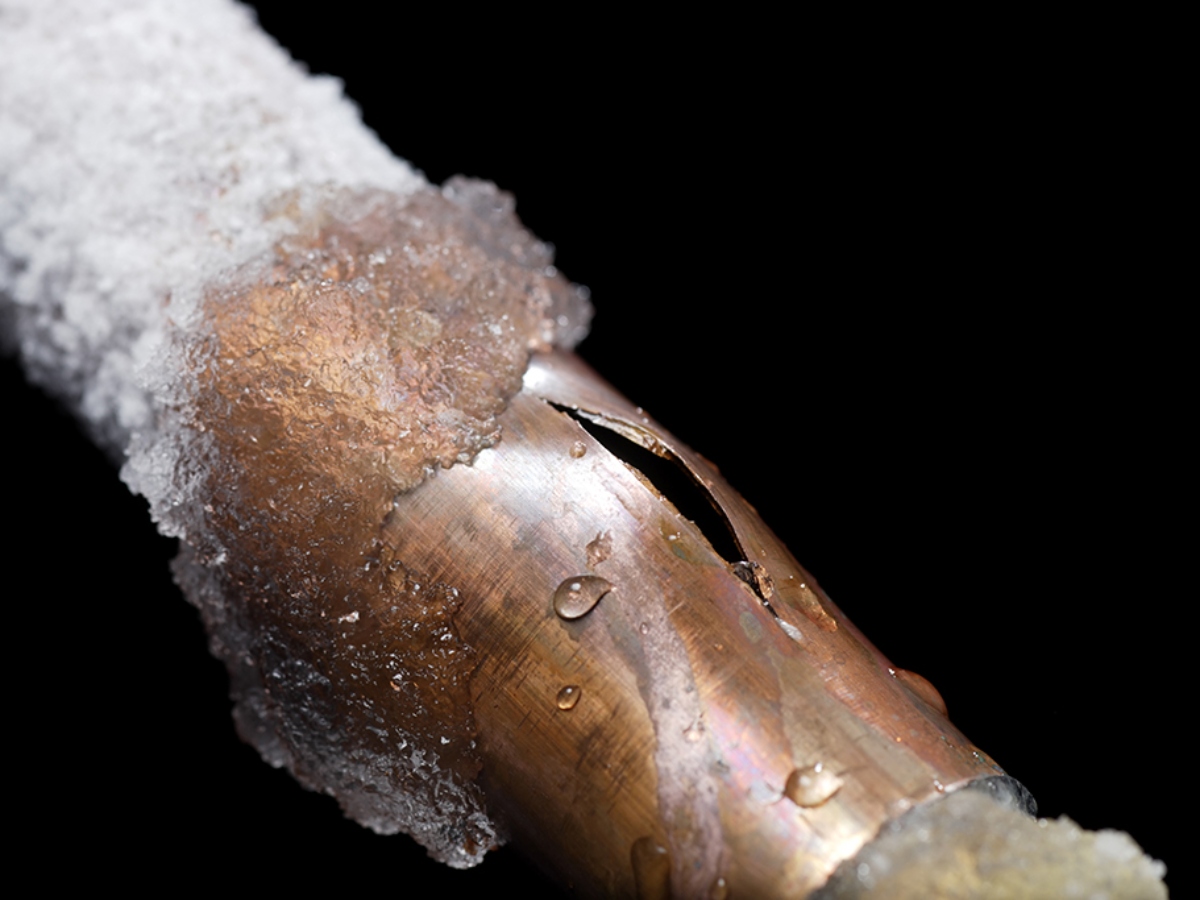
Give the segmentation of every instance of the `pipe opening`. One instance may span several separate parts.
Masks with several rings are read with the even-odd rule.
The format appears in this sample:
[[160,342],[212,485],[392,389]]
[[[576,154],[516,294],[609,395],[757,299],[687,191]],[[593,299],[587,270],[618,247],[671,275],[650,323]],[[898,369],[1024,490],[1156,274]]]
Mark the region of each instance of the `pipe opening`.
[[684,517],[695,524],[714,551],[730,566],[744,558],[717,500],[684,466],[670,451],[660,445],[655,453],[607,425],[602,418],[551,402],[553,407],[576,421],[599,443],[643,478]]

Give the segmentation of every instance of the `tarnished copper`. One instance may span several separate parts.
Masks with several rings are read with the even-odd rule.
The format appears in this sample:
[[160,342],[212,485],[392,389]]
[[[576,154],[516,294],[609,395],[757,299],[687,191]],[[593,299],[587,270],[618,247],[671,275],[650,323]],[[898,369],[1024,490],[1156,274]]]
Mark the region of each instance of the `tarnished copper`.
[[[632,895],[629,847],[647,836],[670,849],[674,892],[696,897],[722,877],[734,896],[803,896],[892,817],[938,793],[1001,770],[948,722],[943,712],[909,689],[882,655],[852,626],[715,470],[612,390],[573,356],[535,356],[521,392],[501,418],[505,439],[469,467],[455,467],[400,500],[384,540],[400,558],[419,560],[429,573],[459,586],[465,601],[454,617],[459,633],[481,661],[471,682],[487,795],[504,810],[518,842],[585,895]],[[682,517],[558,406],[575,409],[680,460],[717,498],[744,552],[762,566],[776,588],[769,600],[736,575],[693,524]],[[562,577],[588,566],[588,544],[608,533],[613,549],[594,569],[615,587],[593,613],[576,623],[555,616],[551,599]],[[802,806],[786,798],[792,772],[816,764],[842,782],[826,802]],[[555,714],[554,695],[568,681],[585,692],[569,719]],[[471,553],[462,553],[457,535],[471,534]],[[577,441],[588,447],[582,458],[570,453]]]
[[[324,225],[264,284],[213,295],[204,338],[193,354],[199,383],[192,426],[216,461],[205,476],[207,534],[189,537],[180,573],[213,628],[233,676],[241,733],[271,760],[337,797],[350,815],[380,831],[403,828],[455,865],[467,865],[505,834],[584,896],[707,896],[715,884],[734,897],[803,897],[894,817],[920,802],[1001,770],[949,723],[932,687],[896,668],[859,633],[719,472],[572,356],[521,335],[539,333],[538,305],[511,338],[499,324],[525,307],[526,292],[501,290],[526,276],[492,274],[476,298],[457,299],[463,288],[505,260],[404,262],[421,256],[405,222],[433,215],[418,205],[399,209]],[[647,475],[597,439],[602,432],[630,442],[681,467],[728,527],[737,558],[727,558]],[[519,383],[505,383],[504,373],[527,343],[536,349]]]
[[[240,570],[234,565],[231,584],[243,589],[248,623],[286,614],[293,601],[332,597],[324,613],[311,614],[289,629],[294,641],[273,648],[294,651],[294,660],[320,663],[326,672],[364,686],[362,693],[340,695],[345,700],[366,698],[382,706],[392,700],[401,717],[425,719],[432,728],[458,721],[452,744],[478,744],[459,766],[467,793],[486,792],[486,804],[505,820],[525,851],[541,857],[544,863],[581,894],[636,890],[647,896],[689,890],[704,880],[671,872],[692,859],[684,851],[697,848],[696,866],[706,873],[714,867],[723,872],[706,886],[709,897],[743,896],[792,890],[799,881],[787,882],[788,870],[777,873],[780,880],[771,882],[773,854],[795,837],[794,851],[802,857],[820,843],[833,857],[858,841],[857,832],[870,833],[869,814],[881,807],[892,811],[972,777],[973,759],[979,765],[974,774],[996,771],[944,722],[945,704],[924,678],[893,668],[863,641],[807,575],[799,584],[780,587],[780,573],[801,577],[790,556],[768,536],[759,542],[749,539],[763,529],[751,512],[734,527],[740,529],[743,559],[707,554],[704,539],[677,517],[669,499],[656,493],[652,481],[614,462],[589,436],[573,432],[565,453],[557,440],[581,419],[599,424],[686,465],[703,483],[710,470],[650,421],[618,398],[608,407],[592,401],[595,393],[610,393],[585,370],[573,375],[577,364],[566,357],[540,361],[555,370],[548,379],[557,409],[544,408],[540,394],[525,390],[506,412],[504,401],[481,408],[482,439],[460,447],[451,431],[435,428],[429,433],[436,465],[468,458],[500,437],[498,448],[482,450],[476,468],[482,472],[502,461],[504,474],[519,484],[521,476],[512,473],[533,473],[521,503],[508,508],[522,514],[503,518],[478,510],[478,515],[453,520],[433,508],[427,520],[412,518],[402,524],[382,497],[398,463],[413,462],[388,456],[392,418],[380,416],[389,426],[375,432],[382,439],[366,462],[347,460],[347,452],[362,449],[361,435],[338,425],[358,428],[363,422],[331,422],[339,438],[315,448],[289,442],[287,428],[247,413],[227,424],[214,409],[194,421],[203,452],[215,451],[212,459],[232,468],[229,483],[241,489],[223,494],[212,519],[236,539],[228,547],[202,543],[186,548],[181,572],[188,560],[206,567],[235,545],[241,555]],[[1114,799],[1128,803],[1143,791],[1106,791],[1113,781],[1108,776],[1122,770],[1133,755],[1144,750],[1144,729],[1127,726],[1127,706],[1123,705],[1110,723],[1111,696],[1136,694],[1137,715],[1144,720],[1178,692],[1163,688],[1174,683],[1159,670],[1161,650],[1118,657],[1113,665],[1112,621],[1092,615],[1096,596],[1103,596],[1115,581],[1108,566],[1112,559],[1121,559],[1130,570],[1147,568],[1135,562],[1118,521],[1134,522],[1141,529],[1148,516],[1114,513],[1112,496],[1120,497],[1125,486],[1118,481],[1116,489],[1104,487],[1103,513],[1093,515],[1090,503],[1078,505],[1073,518],[1064,512],[1054,531],[1076,530],[1095,549],[1068,567],[1074,577],[1089,569],[1097,574],[1089,585],[1071,592],[1085,598],[1078,621],[1066,628],[1058,621],[1058,638],[1045,636],[1056,631],[1054,621],[1046,625],[1044,597],[1026,590],[1008,593],[1010,587],[1025,588],[1035,581],[1036,570],[1010,561],[1018,555],[1007,544],[1012,533],[1029,540],[1026,511],[1040,490],[1043,496],[1062,491],[1058,464],[1037,467],[1046,474],[1029,479],[1035,487],[1023,498],[1021,512],[995,518],[1004,524],[990,533],[995,545],[989,548],[1004,564],[999,577],[987,567],[981,576],[992,584],[1004,583],[1003,603],[979,603],[978,582],[972,582],[974,619],[937,618],[936,628],[957,640],[972,625],[1015,615],[1028,632],[1040,634],[1041,643],[1025,647],[1027,657],[1058,657],[1063,648],[1090,644],[1102,648],[1091,657],[1079,656],[1070,678],[1041,670],[1029,677],[1038,679],[1037,693],[1046,693],[1045,684],[1061,696],[1058,709],[1087,709],[1089,701],[1099,713],[1091,718],[1104,719],[1103,731],[1091,733],[1089,741],[1078,725],[1086,716],[1075,716],[1076,727],[1052,732],[1056,741],[1078,743],[1067,756],[1071,761],[1056,771],[1053,780],[1084,784],[1086,793],[1111,806]],[[70,610],[71,630],[107,628],[107,656],[103,652],[86,668],[75,655],[39,660],[35,666],[65,672],[63,687],[52,695],[73,704],[68,717],[60,703],[44,704],[42,691],[32,693],[46,722],[33,730],[40,766],[57,748],[61,761],[57,771],[77,773],[85,752],[91,771],[100,770],[102,778],[69,779],[86,791],[113,774],[98,760],[143,757],[136,746],[154,747],[146,756],[170,756],[159,751],[170,739],[157,726],[165,710],[184,702],[178,675],[160,667],[164,658],[175,656],[174,646],[165,655],[157,645],[169,642],[149,626],[159,603],[137,605],[128,601],[136,592],[123,545],[83,568],[86,580],[59,578],[57,608]],[[1094,431],[1071,424],[1089,440],[1062,441],[1063,431],[1046,433],[1045,421],[1061,419],[1061,397],[1079,398],[1078,372],[1114,371],[1127,378],[1127,369],[1079,356],[1077,350],[1060,347],[1053,369],[1071,373],[1068,381],[1047,368],[1036,370],[1036,390],[1017,389],[1000,404],[986,396],[994,383],[991,370],[985,383],[989,391],[975,391],[973,401],[990,425],[1022,439],[1034,434],[1038,444],[1073,451],[1060,454],[1064,461],[1074,455],[1113,464],[1097,464],[1094,468],[1119,471],[1128,456],[1094,457],[1095,447],[1112,443],[1113,422],[1139,421],[1111,398],[1122,393],[1138,396],[1123,383],[1120,391],[1092,386],[1105,415],[1096,418]],[[697,191],[691,208],[673,194],[658,209],[643,187],[636,194],[639,219],[670,221],[684,252],[674,258],[663,252],[657,227],[651,253],[634,239],[626,242],[633,255],[653,256],[667,270],[693,272],[696,246],[709,246],[724,233],[759,220],[738,207],[735,215],[713,215],[711,194]],[[591,483],[615,487],[615,494],[590,517],[641,522],[633,533],[606,528],[579,546],[575,539],[588,535],[565,529],[564,535],[553,534],[555,524],[584,523],[589,517],[548,489],[537,456],[543,453],[594,466],[598,458],[605,460]],[[701,779],[681,779],[685,796],[695,786],[716,784],[718,835],[703,816],[689,818],[688,797],[664,794],[662,771],[676,764],[686,775],[693,756],[659,765],[658,747],[664,734],[684,738],[684,748],[697,745],[715,761]],[[886,293],[894,287],[898,259],[906,272],[914,259],[923,259],[932,245],[936,250],[936,264],[960,255],[957,244],[943,245],[940,234],[892,247],[892,229],[885,229],[888,241],[862,244],[853,240],[855,266],[836,265],[830,268],[859,270],[862,258],[870,259],[868,267],[887,274],[878,284],[873,282],[854,296]],[[596,571],[621,575],[620,583],[633,574],[641,587],[627,598],[621,589],[602,599],[589,613],[572,623],[554,618],[552,602],[544,590],[557,579]],[[666,659],[685,658],[692,678],[680,695],[697,695],[700,713],[679,723],[680,728],[655,730],[655,723],[669,718],[661,694],[653,694],[644,661],[666,646]],[[961,351],[941,355],[945,350],[941,336],[935,342],[926,337],[932,331],[918,323],[894,340],[886,318],[887,343],[901,349],[881,363],[868,352],[858,362],[869,374],[907,368],[910,360],[927,355],[934,369],[953,373],[962,380]],[[369,634],[372,640],[392,641],[389,649],[402,650],[412,661],[411,679],[372,678],[379,674],[320,656],[339,642]],[[65,559],[78,566],[78,555],[97,541],[72,523],[72,535],[85,537],[68,546],[69,557],[63,555],[65,511],[80,506],[80,497],[73,490],[52,506],[51,524],[30,528],[28,522],[23,529],[38,549],[53,548],[48,561],[29,567],[57,575]],[[210,759],[184,756],[185,765],[174,764],[151,781],[149,760],[126,772],[123,803],[133,789],[158,799],[166,793],[172,816],[181,816],[177,795],[181,785],[193,785],[210,769]],[[352,512],[365,513],[342,547],[334,541],[320,548],[330,549],[323,580],[316,582],[309,597],[305,585],[286,585],[274,566],[313,552],[303,537],[322,532],[328,537],[344,521],[353,522]],[[322,332],[353,319],[319,320],[309,347],[299,347],[321,366],[340,368],[338,375],[353,381],[363,360],[341,353],[357,344],[348,335]],[[804,323],[808,332],[774,345],[776,352],[801,351],[809,374],[843,361],[812,322]],[[482,477],[458,466],[404,496],[399,508],[417,510],[432,498],[449,496],[455,483],[473,491]],[[337,694],[327,690],[282,684],[272,697],[282,702],[291,698],[310,714],[331,711],[333,725],[341,727],[348,712],[337,707]],[[744,270],[748,260],[758,271],[768,270],[776,258],[769,251],[724,256],[736,262],[737,275],[729,277],[723,305],[732,298],[769,293],[760,289],[765,283],[744,281]],[[586,187],[578,192],[589,199],[603,191],[597,190],[597,171],[618,166],[614,156],[586,157],[586,167],[567,153],[571,141],[543,143],[553,145],[552,156],[564,160],[563,168],[589,171]],[[130,694],[142,694],[153,687],[170,698],[138,710],[134,727],[153,721],[157,730],[139,740],[131,740],[129,723],[119,723],[115,711],[129,703]],[[1013,734],[1028,730],[1038,744],[1047,741],[1034,722],[1015,722],[1027,714],[1030,691],[1014,690],[1011,708],[996,716],[994,706],[986,713]],[[493,145],[491,141],[475,141],[480,125],[451,107],[451,118],[423,130],[445,135],[450,142]],[[321,487],[325,496],[349,501],[349,507],[279,504],[278,489]],[[105,626],[84,618],[98,604],[90,602],[97,589],[118,570],[120,603],[104,616]],[[68,718],[74,725],[84,704],[99,702],[103,719],[58,745],[43,738],[57,733]],[[400,640],[400,601],[426,605],[418,619],[427,633],[416,640]],[[1006,349],[980,365],[981,369],[1004,369],[1014,360],[1011,348],[1021,344],[1027,335],[1001,329],[994,343]],[[250,333],[239,334],[218,316],[212,337],[224,334],[245,353],[252,369],[261,345]],[[387,77],[377,79],[393,105],[397,82],[424,83],[424,72],[414,70],[420,77],[397,76],[393,53],[373,54],[387,63]],[[762,840],[762,824],[792,805],[797,818],[779,841]],[[1000,440],[991,455],[967,455],[963,465],[989,467],[996,458],[1010,461],[1016,438]],[[395,332],[398,342],[418,341],[429,334],[430,323],[420,313]],[[783,378],[759,379],[757,400],[783,403],[787,393]],[[467,659],[449,665],[427,666],[438,641],[461,648]],[[574,200],[593,220],[625,223],[629,204],[610,204],[617,214]],[[72,460],[44,477],[50,491],[61,482],[75,483],[81,468]],[[722,482],[713,478],[707,487],[727,511],[746,509]],[[1018,406],[1053,396],[1053,415],[1014,415]],[[969,235],[972,260],[977,248],[989,245],[990,231],[972,220],[972,228],[957,229]],[[312,411],[301,405],[290,406],[292,426],[312,427]],[[48,805],[57,810],[89,803],[89,795],[72,793]],[[838,712],[828,734],[824,719],[806,719],[802,714],[811,710]],[[1003,256],[1001,268],[1011,269],[1013,258],[1007,240],[990,242]],[[780,323],[737,323],[737,330],[780,331]],[[1084,521],[1103,520],[1105,532],[1114,532],[1111,548]],[[958,399],[953,406],[932,406],[937,416],[958,422]],[[762,210],[761,221],[775,221],[775,191],[761,192],[771,198]],[[779,267],[790,287],[794,238],[787,233],[788,265]],[[777,482],[797,483],[796,471],[771,467]],[[643,609],[662,613],[655,621],[638,620],[636,628],[625,627]],[[645,543],[638,559],[649,567],[630,564],[628,549],[632,543]],[[419,566],[435,567],[449,580],[430,583]],[[240,861],[267,868],[275,866],[271,853]],[[869,766],[842,768],[842,758],[868,756]],[[34,438],[35,458],[50,450],[40,429]],[[212,586],[183,578],[194,599]],[[948,747],[925,747],[927,731],[940,734]],[[1120,672],[1123,680],[1116,691],[1102,680],[1106,672]],[[853,182],[861,174],[857,162],[834,182]],[[476,665],[478,646],[493,651],[487,666]],[[695,138],[687,134],[679,156],[693,156]],[[920,394],[927,386],[920,380],[907,383],[904,394]],[[663,565],[665,547],[688,566]],[[685,234],[684,219],[703,220],[703,229]],[[710,634],[698,626],[728,625],[733,637],[722,632]],[[714,158],[728,163],[708,147],[709,156],[696,155],[706,170]],[[437,549],[424,546],[435,539],[423,534],[426,527],[446,543]],[[825,776],[812,782],[819,789],[806,794],[805,774]],[[171,833],[168,846],[179,845],[174,822],[170,829],[155,829],[161,834]],[[368,537],[365,560],[351,538]],[[672,284],[671,295],[694,293],[687,284]],[[128,631],[128,618],[139,618],[144,634]],[[469,595],[458,587],[459,572],[477,593]],[[896,605],[909,609],[922,609],[905,594]],[[238,388],[253,391],[262,385],[250,376]],[[540,174],[556,193],[569,193],[554,179]],[[644,168],[635,169],[635,176],[621,179],[641,186]],[[211,807],[204,814],[183,817],[198,822],[214,818]],[[1128,494],[1142,494],[1146,485],[1130,481]],[[368,421],[379,413],[370,403],[361,407]],[[744,171],[763,171],[762,160],[756,157]],[[128,668],[119,677],[113,660],[124,658]],[[518,391],[520,385],[509,377],[502,392]],[[638,320],[637,329],[646,334],[660,331]],[[958,199],[962,189],[959,178],[948,181]],[[359,59],[365,55],[356,35],[352,51]],[[714,268],[703,267],[703,281],[714,281]],[[761,721],[739,713],[743,707],[764,716]],[[10,450],[29,444],[24,436],[9,443]],[[396,554],[404,546],[415,555],[402,561]],[[1072,346],[1109,346],[1103,342],[1069,342]],[[899,723],[889,721],[894,704],[901,710]],[[835,204],[838,214],[846,207],[840,189]],[[901,423],[902,439],[907,442],[911,421]],[[639,516],[650,511],[657,524],[647,525]],[[725,681],[748,688],[740,697]],[[533,544],[546,537],[544,558]],[[683,647],[683,657],[669,639],[673,633]],[[1104,779],[1080,775],[1089,766]],[[936,177],[923,182],[936,196]],[[576,488],[579,482],[562,476],[564,486]],[[1144,445],[1153,445],[1152,433],[1137,440]],[[29,566],[30,550],[16,554]],[[674,172],[671,177],[686,182],[688,173]],[[966,341],[973,357],[980,345]],[[441,718],[461,701],[463,709]],[[239,515],[236,503],[255,515]],[[210,835],[192,838],[194,843],[208,842]],[[765,799],[754,787],[768,785]],[[222,401],[235,402],[233,393],[221,395]],[[92,739],[99,733],[121,741]],[[104,504],[87,504],[88,509],[108,509]],[[840,819],[846,809],[859,818]],[[256,723],[243,718],[243,732]],[[162,594],[162,584],[144,594]],[[996,328],[994,317],[987,318],[986,328]],[[1003,760],[1019,759],[1006,749]],[[737,143],[750,146],[738,130]],[[453,119],[466,131],[453,132]],[[1130,678],[1142,690],[1129,691]],[[266,550],[261,560],[253,556],[258,549]],[[845,840],[825,841],[826,833]],[[987,746],[999,746],[993,733]],[[587,848],[597,841],[601,846],[591,853]],[[286,668],[287,656],[274,658]],[[922,565],[922,572],[943,567]],[[459,510],[471,505],[461,497]],[[272,761],[287,762],[282,752]],[[1070,490],[1062,509],[1070,508]],[[791,643],[780,643],[779,630]],[[764,698],[748,691],[766,690]],[[1162,555],[1156,542],[1153,559]],[[235,442],[253,437],[244,447]],[[822,639],[821,631],[838,635]],[[711,445],[695,440],[701,450]],[[868,773],[877,766],[884,775]],[[328,22],[322,22],[322,42]],[[772,518],[777,524],[782,518],[777,512]],[[176,741],[176,748],[193,741]]]

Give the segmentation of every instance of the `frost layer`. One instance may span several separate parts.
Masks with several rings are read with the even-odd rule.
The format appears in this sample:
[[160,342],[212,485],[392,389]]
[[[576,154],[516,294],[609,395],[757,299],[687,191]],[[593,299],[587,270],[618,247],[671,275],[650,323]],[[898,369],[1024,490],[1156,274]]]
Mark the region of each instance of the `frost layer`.
[[383,536],[385,525],[420,529],[422,522],[394,523],[394,500],[439,467],[466,461],[501,437],[496,418],[520,387],[530,351],[581,331],[589,310],[581,294],[553,272],[548,250],[518,226],[510,199],[487,184],[455,180],[441,192],[425,188],[406,198],[375,192],[326,195],[309,211],[288,203],[280,215],[297,216],[300,224],[269,258],[245,266],[208,290],[197,325],[176,337],[178,410],[162,414],[178,422],[134,455],[133,464],[175,461],[155,476],[169,481],[176,502],[158,515],[188,543],[175,572],[209,624],[215,650],[232,672],[239,730],[274,764],[288,766],[302,782],[335,795],[349,816],[380,832],[408,832],[445,863],[470,866],[501,839],[474,781],[480,769],[469,685],[473,657],[451,623],[459,592],[409,569]]
[[18,343],[29,375],[69,403],[116,458],[133,432],[153,427],[155,398],[139,382],[139,372],[160,348],[168,321],[186,322],[204,284],[223,271],[266,252],[295,223],[266,213],[265,205],[275,196],[328,183],[411,192],[424,182],[365,128],[335,78],[310,77],[256,26],[247,8],[217,0],[0,0],[0,293],[6,342]]
[[933,897],[949,900],[1062,900],[1166,900],[1165,865],[1147,857],[1127,834],[1109,830],[1094,832],[1084,830],[1068,819],[1035,820],[979,791],[966,789],[921,806],[885,827],[877,838],[840,866],[828,885],[814,894],[814,900],[926,900]]
[[397,493],[411,489],[438,467],[466,461],[501,437],[495,418],[517,389],[531,349],[577,342],[587,328],[588,303],[553,271],[549,250],[519,228],[510,199],[490,186],[455,180],[441,192],[430,188],[365,129],[334,78],[310,78],[255,27],[245,8],[220,0],[0,0],[0,339],[19,350],[30,375],[67,402],[114,456],[128,455],[124,480],[147,498],[160,529],[183,540],[175,575],[208,624],[214,652],[230,667],[240,730],[274,765],[286,765],[308,786],[334,794],[350,815],[380,832],[409,832],[445,863],[471,866],[500,838],[474,782],[478,770],[469,687],[471,653],[452,628],[458,591],[409,569],[380,536]]

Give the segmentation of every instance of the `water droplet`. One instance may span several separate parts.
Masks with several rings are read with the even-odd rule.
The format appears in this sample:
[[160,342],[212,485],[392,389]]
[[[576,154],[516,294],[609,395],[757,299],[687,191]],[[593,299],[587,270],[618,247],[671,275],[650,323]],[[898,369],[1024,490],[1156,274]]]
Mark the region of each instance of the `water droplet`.
[[588,568],[595,568],[598,564],[607,560],[612,555],[612,539],[610,531],[604,531],[597,534],[595,538],[586,545]]
[[696,743],[700,741],[703,736],[704,728],[699,722],[693,722],[683,733],[685,739],[691,743]]
[[812,766],[793,770],[788,777],[783,794],[799,806],[808,808],[820,806],[830,799],[842,787],[843,781],[839,776],[825,768],[821,762]]
[[640,622],[639,630],[642,635],[648,635],[650,628],[648,622]]
[[858,880],[864,888],[870,889],[875,886],[876,880],[873,876],[870,865],[866,863],[860,863],[856,868],[855,873]]
[[554,594],[553,603],[556,613],[562,618],[570,620],[577,619],[588,613],[599,601],[603,596],[613,589],[613,585],[603,578],[592,575],[583,575],[567,579],[560,584]]
[[726,879],[719,877],[713,881],[709,891],[709,900],[728,900],[730,893]]
[[646,836],[635,840],[631,846],[631,861],[636,887],[636,897],[640,900],[667,900],[670,896],[670,857],[667,849],[656,842],[653,838]]
[[557,693],[556,700],[556,704],[559,709],[565,711],[573,709],[577,704],[581,696],[582,691],[580,687],[576,685],[566,685]]
[[895,677],[908,687],[920,699],[943,715],[947,715],[948,711],[944,700],[932,683],[922,676],[914,672],[903,669],[897,669],[894,673]]
[[572,445],[569,451],[569,455],[573,458],[578,459],[584,457],[587,451],[586,445],[581,441],[576,440]]

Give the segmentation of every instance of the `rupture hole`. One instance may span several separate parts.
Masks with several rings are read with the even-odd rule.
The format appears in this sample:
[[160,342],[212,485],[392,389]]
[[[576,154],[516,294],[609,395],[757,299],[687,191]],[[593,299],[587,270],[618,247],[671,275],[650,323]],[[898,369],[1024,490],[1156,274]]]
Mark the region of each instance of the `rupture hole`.
[[556,409],[572,417],[598,442],[619,459],[636,470],[685,517],[694,523],[713,549],[727,564],[743,558],[737,543],[723,513],[711,493],[701,485],[678,459],[668,453],[666,457],[660,456],[618,433],[568,407],[551,404]]

